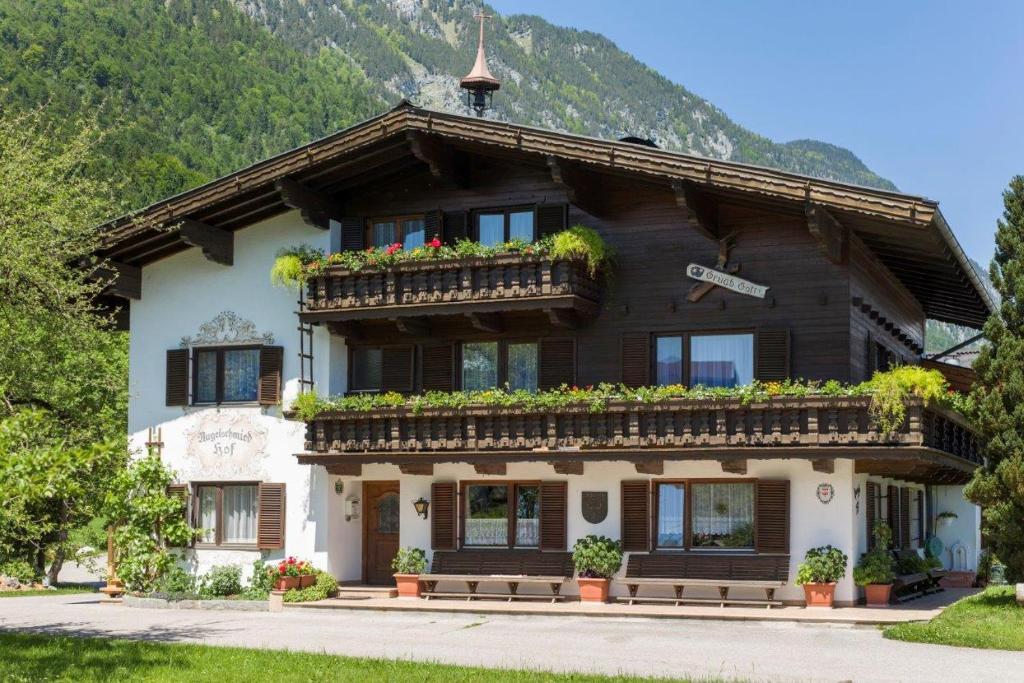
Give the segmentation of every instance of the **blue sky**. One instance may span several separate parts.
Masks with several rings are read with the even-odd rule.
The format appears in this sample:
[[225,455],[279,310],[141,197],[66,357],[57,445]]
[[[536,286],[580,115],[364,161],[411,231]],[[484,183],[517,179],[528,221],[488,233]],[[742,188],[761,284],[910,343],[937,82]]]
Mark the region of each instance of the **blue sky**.
[[779,142],[810,137],[849,148],[877,173],[892,180],[902,191],[936,199],[968,254],[986,268],[992,254],[995,223],[1002,211],[1001,194],[1014,174],[1024,174],[1024,0],[955,3],[943,1],[776,2],[633,0],[488,0],[501,14],[535,13],[555,24],[601,33],[651,67],[718,106],[737,123]]

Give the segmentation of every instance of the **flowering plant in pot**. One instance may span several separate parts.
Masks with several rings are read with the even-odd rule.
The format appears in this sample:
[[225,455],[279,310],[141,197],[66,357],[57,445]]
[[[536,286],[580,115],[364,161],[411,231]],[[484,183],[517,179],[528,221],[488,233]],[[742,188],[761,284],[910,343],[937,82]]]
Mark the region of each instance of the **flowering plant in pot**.
[[311,585],[315,582],[315,571],[313,566],[307,561],[290,556],[274,567],[267,569],[272,576],[274,588],[278,590],[286,590],[304,587]]
[[420,597],[421,593],[420,583],[418,578],[420,574],[426,571],[428,562],[425,553],[422,549],[409,547],[399,549],[392,561],[391,566],[395,573],[394,575],[400,597]]
[[887,607],[889,604],[892,586],[895,575],[893,568],[893,559],[887,550],[891,541],[892,533],[888,524],[880,520],[874,524],[873,534],[875,541],[875,547],[863,555],[853,573],[855,583],[864,588],[867,605],[873,607]]
[[832,607],[834,603],[834,594],[836,583],[845,576],[848,557],[840,550],[830,545],[825,545],[808,550],[803,561],[798,568],[796,583],[804,587],[806,603],[808,607]]
[[604,603],[608,600],[609,581],[621,567],[623,556],[621,543],[603,536],[589,535],[578,540],[572,550],[573,563],[578,574],[578,581],[581,601],[586,602]]

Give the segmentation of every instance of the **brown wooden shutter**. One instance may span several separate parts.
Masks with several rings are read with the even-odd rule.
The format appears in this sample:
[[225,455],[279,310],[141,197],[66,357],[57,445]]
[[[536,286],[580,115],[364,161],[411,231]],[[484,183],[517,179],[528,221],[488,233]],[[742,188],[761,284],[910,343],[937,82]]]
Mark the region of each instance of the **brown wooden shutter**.
[[880,494],[879,485],[873,482],[867,482],[865,496],[865,521],[867,528],[867,546],[870,551],[875,548],[874,530],[876,519],[877,500]]
[[280,549],[284,547],[285,536],[286,500],[284,483],[260,483],[259,488],[259,506],[257,524],[257,544],[260,549]]
[[538,205],[536,211],[536,235],[537,239],[560,232],[567,227],[568,204],[546,204],[544,205]]
[[645,386],[650,383],[650,335],[645,334],[641,335],[627,335],[622,338],[621,351],[621,382],[627,386],[635,388]]
[[576,344],[574,339],[562,338],[564,339],[544,339],[540,342],[538,352],[538,385],[541,390],[555,389],[564,384],[571,386],[576,383]]
[[892,547],[896,548],[900,547],[898,535],[899,531],[898,517],[899,513],[899,490],[896,486],[890,485],[887,488],[887,522],[889,527],[892,532]]
[[343,217],[340,221],[340,246],[343,251],[359,251],[365,248],[364,238],[365,228],[363,219],[359,217]]
[[900,490],[900,514],[899,518],[900,530],[900,548],[909,548],[911,544],[910,509],[910,497],[911,489],[903,486]]
[[174,498],[180,498],[182,505],[181,513],[188,525],[192,526],[189,510],[189,484],[169,484],[166,490],[168,496]]
[[189,364],[189,353],[187,349],[174,349],[166,351],[166,406],[188,406],[189,396],[188,376]]
[[651,517],[650,484],[646,479],[636,481],[623,481],[621,485],[622,489],[621,507],[622,511],[622,524],[621,533],[623,550],[635,552],[645,552],[650,550],[651,546],[650,521]]
[[456,520],[457,506],[456,484],[449,482],[443,483],[433,483],[431,489],[431,506],[432,510],[431,531],[431,547],[435,550],[457,550],[456,536],[457,524]]
[[443,236],[443,242],[449,245],[453,245],[460,240],[465,240],[469,239],[469,216],[467,211],[449,211],[443,213],[443,224],[442,228]]
[[382,388],[387,391],[410,392],[413,387],[413,346],[402,346],[400,347],[385,347],[382,351]]
[[763,381],[781,381],[790,377],[790,333],[788,329],[773,329],[771,330],[759,330],[757,337],[756,379]]
[[421,374],[423,391],[432,391],[449,392],[454,390],[454,354],[455,348],[453,344],[443,344],[441,345],[423,345],[421,352]]
[[790,482],[786,480],[758,480],[757,485],[756,526],[756,552],[761,553],[789,553],[790,508],[789,499]]
[[435,237],[443,241],[442,228],[441,211],[430,211],[425,214],[424,221],[425,230],[424,232],[425,242],[429,242]]
[[539,547],[541,551],[565,551],[567,543],[567,483],[563,481],[542,482],[540,486],[540,510]]
[[262,405],[275,405],[280,401],[282,382],[283,347],[277,346],[265,346],[260,348],[259,367],[258,402]]

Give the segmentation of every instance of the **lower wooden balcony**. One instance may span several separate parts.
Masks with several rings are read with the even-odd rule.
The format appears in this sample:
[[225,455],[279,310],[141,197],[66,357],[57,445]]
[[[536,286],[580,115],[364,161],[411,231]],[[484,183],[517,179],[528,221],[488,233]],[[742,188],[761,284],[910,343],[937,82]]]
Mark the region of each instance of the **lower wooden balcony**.
[[600,279],[591,276],[584,262],[576,260],[561,260],[533,255],[510,254],[492,258],[468,258],[403,262],[384,268],[371,268],[355,271],[335,266],[330,267],[307,283],[306,301],[299,317],[305,322],[346,323],[387,320],[425,321],[436,316],[469,316],[480,326],[495,325],[494,317],[505,312],[533,312],[550,319],[553,324],[574,326],[593,318],[598,312],[601,290]]
[[302,463],[330,465],[382,462],[405,464],[461,461],[477,463],[522,461],[579,462],[590,460],[627,460],[656,471],[659,460],[719,460],[726,471],[744,471],[746,459],[801,458],[812,460],[816,469],[829,472],[836,458],[854,458],[857,471],[931,483],[963,483],[982,461],[975,436],[964,419],[955,413],[911,399],[907,402],[905,423],[896,433],[883,434],[870,413],[870,397],[845,398],[825,397],[782,398],[746,405],[735,399],[711,400],[680,399],[650,404],[627,401],[609,401],[600,411],[583,404],[542,411],[476,405],[460,409],[426,409],[417,415],[407,408],[327,412],[308,422],[304,453],[297,455]]

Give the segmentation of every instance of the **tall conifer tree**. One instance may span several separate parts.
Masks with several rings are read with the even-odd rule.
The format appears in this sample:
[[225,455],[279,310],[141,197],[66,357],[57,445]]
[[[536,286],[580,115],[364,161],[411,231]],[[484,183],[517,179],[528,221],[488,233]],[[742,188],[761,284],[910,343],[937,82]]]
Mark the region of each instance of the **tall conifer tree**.
[[983,508],[983,529],[997,557],[1006,565],[1008,579],[1015,581],[1024,580],[1024,176],[1015,176],[1004,194],[1004,214],[997,227],[995,255],[990,270],[992,282],[1001,297],[999,307],[989,318],[983,330],[988,341],[975,364],[979,379],[972,394],[976,407],[976,421],[979,428],[987,464],[976,472],[965,492],[967,497]]

